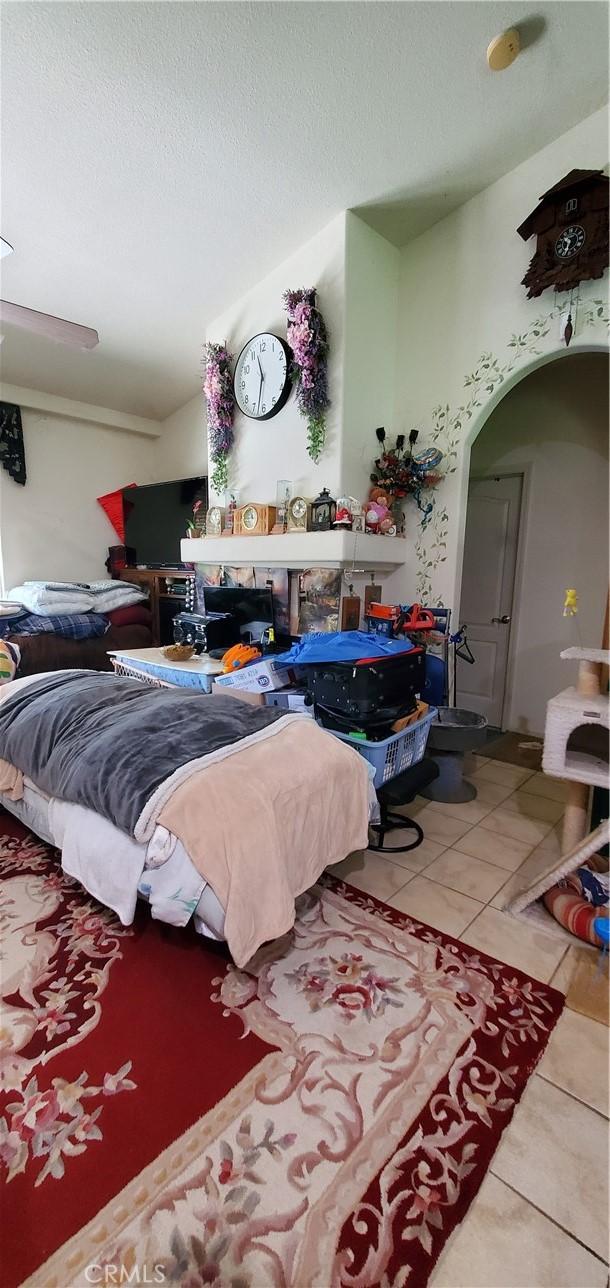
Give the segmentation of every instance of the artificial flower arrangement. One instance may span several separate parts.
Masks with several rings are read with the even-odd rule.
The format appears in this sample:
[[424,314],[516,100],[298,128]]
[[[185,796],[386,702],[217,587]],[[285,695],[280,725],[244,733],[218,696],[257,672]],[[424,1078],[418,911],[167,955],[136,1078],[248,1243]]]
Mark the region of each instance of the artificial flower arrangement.
[[206,399],[211,461],[212,465],[211,484],[216,493],[223,493],[228,485],[228,459],[233,443],[233,423],[235,406],[231,371],[230,367],[232,356],[228,351],[226,345],[209,342],[205,346],[205,374],[203,390]]
[[187,521],[187,532],[190,537],[196,537],[201,535],[201,512],[204,504],[202,498],[197,498],[194,503],[192,509],[193,518]]
[[316,305],[316,290],[311,288],[285,291],[283,299],[288,318],[287,331],[287,341],[293,353],[291,373],[297,387],[297,399],[300,412],[307,419],[307,451],[314,463],[318,463],[324,447],[326,429],[325,414],[329,407],[327,368],[328,338],[324,319]]
[[[407,444],[405,435],[398,435],[393,447],[386,446],[385,428],[378,428],[375,435],[382,446],[381,456],[375,460],[375,468],[370,477],[372,485],[369,505],[379,504],[383,495],[384,505],[390,511],[394,502],[408,496],[413,496],[422,514],[422,528],[427,526],[434,504],[433,500],[422,501],[422,491],[435,487],[443,477],[438,468],[444,456],[437,448],[427,448],[417,453],[413,451],[418,435],[417,429],[410,432]],[[384,531],[383,523],[387,516],[379,520],[379,530]]]

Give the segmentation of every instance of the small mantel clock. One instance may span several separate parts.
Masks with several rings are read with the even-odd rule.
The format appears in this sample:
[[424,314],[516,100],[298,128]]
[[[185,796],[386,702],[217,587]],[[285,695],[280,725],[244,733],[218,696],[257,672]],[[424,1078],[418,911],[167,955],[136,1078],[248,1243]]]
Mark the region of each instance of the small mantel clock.
[[269,535],[276,518],[276,506],[252,502],[241,507],[235,511],[234,531],[236,536],[252,536]]
[[310,504],[303,496],[295,496],[289,500],[287,510],[287,522],[286,526],[288,532],[307,532],[310,520],[311,508]]
[[552,285],[557,292],[570,290],[585,280],[601,278],[609,262],[608,214],[609,204],[609,179],[601,170],[574,169],[541,196],[539,204],[517,230],[526,242],[534,233],[537,238],[536,251],[522,282],[528,289],[528,298],[536,297]]

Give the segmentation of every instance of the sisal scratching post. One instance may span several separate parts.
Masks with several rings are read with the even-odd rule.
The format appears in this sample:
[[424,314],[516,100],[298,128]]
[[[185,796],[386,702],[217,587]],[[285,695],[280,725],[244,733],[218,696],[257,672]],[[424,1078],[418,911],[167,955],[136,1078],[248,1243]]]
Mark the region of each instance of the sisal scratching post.
[[589,787],[585,784],[579,782],[569,781],[567,785],[567,796],[563,820],[562,839],[562,854],[566,854],[573,849],[583,840],[587,833],[588,817]]
[[578,693],[584,696],[595,697],[600,694],[602,663],[586,658],[580,660],[579,665],[577,687]]

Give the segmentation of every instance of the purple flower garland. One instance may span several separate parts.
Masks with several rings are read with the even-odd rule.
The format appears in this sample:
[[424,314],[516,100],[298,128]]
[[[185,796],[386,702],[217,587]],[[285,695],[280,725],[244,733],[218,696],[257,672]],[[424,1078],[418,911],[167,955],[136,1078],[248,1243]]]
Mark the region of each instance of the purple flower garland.
[[228,459],[233,443],[233,421],[235,408],[232,377],[230,366],[233,357],[228,351],[226,345],[207,342],[204,349],[206,366],[203,390],[206,400],[211,459],[213,464],[211,479],[211,486],[217,494],[222,494],[228,486]]
[[325,414],[330,405],[327,382],[327,364],[328,342],[326,327],[322,315],[315,305],[317,291],[311,288],[284,292],[283,298],[288,317],[287,340],[293,354],[292,375],[297,387],[297,399],[300,412],[308,421],[307,440],[308,455],[317,464],[324,448],[326,431]]

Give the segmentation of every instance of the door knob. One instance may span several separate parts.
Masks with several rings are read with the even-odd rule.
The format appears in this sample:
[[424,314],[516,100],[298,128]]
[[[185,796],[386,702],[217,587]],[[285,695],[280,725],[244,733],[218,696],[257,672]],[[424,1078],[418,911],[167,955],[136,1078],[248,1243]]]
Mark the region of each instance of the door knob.
[[505,624],[510,624],[511,620],[511,615],[506,614],[499,617],[494,617],[491,619],[492,623]]

